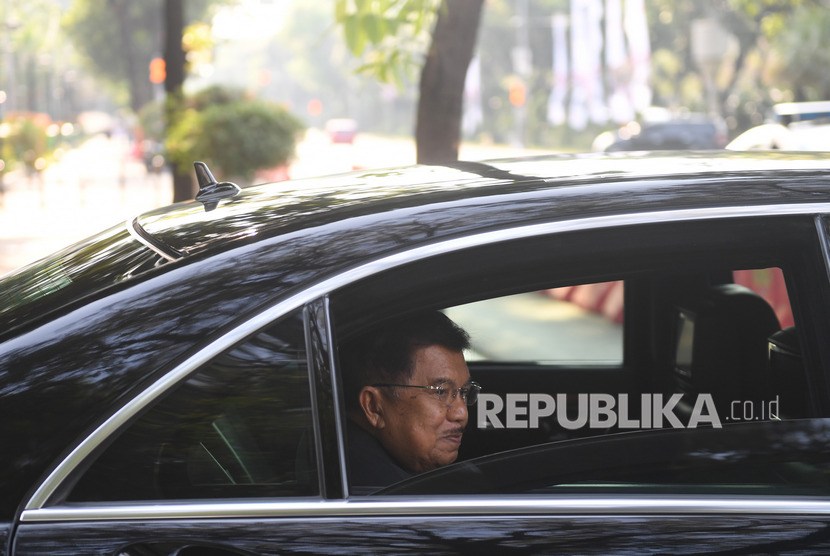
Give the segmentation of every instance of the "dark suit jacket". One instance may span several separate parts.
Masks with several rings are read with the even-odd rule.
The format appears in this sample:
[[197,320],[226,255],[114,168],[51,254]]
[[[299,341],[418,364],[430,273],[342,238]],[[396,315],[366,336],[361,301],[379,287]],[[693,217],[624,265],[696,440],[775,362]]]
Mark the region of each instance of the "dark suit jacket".
[[352,494],[362,495],[367,494],[408,478],[414,475],[398,465],[374,437],[357,424],[349,420],[347,429],[348,457],[350,490]]

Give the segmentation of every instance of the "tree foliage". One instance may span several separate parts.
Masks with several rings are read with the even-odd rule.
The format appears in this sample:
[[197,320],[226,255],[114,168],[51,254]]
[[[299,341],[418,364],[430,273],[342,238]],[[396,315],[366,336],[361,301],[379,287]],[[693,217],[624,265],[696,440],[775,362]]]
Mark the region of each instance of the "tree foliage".
[[190,106],[172,129],[168,132],[166,147],[169,158],[183,172],[191,172],[193,162],[198,160],[206,162],[217,176],[223,176],[227,179],[240,179],[249,182],[257,170],[277,167],[285,164],[293,157],[299,134],[303,128],[302,123],[285,109],[274,103],[262,100],[247,100],[239,93],[213,88],[186,101]]
[[152,86],[147,75],[147,69],[152,58],[160,54],[161,16],[161,0],[145,0],[141,2],[133,2],[125,0],[75,0],[64,18],[64,27],[79,53],[87,60],[88,66],[99,78],[122,96],[129,98],[131,107],[137,112],[141,107],[152,99]]
[[694,59],[691,35],[692,21],[702,18],[714,18],[722,28],[735,39],[737,50],[725,55],[717,76],[718,99],[720,110],[733,134],[763,122],[769,107],[778,101],[830,98],[830,90],[819,69],[827,65],[826,49],[817,45],[827,44],[828,34],[826,0],[653,0],[647,3],[652,46],[652,80],[658,105],[706,111],[701,73]]
[[4,2],[0,7],[0,16],[5,27],[3,36],[4,48],[10,48],[17,52],[27,55],[45,54],[51,52],[55,46],[59,46],[61,38],[57,28],[60,20],[60,7],[55,3],[48,0],[13,0]]
[[436,11],[442,0],[335,0],[335,20],[342,28],[345,41],[352,54],[362,62],[357,71],[371,75],[383,82],[397,84],[400,88],[422,65]]
[[796,7],[785,25],[776,25],[771,32],[772,51],[777,59],[776,70],[782,81],[792,84],[794,99],[803,101],[812,100],[830,100],[830,52],[830,6],[818,4],[802,5]]
[[[734,39],[735,49],[726,53],[716,76],[718,105],[733,134],[762,122],[771,104],[789,100],[814,100],[830,98],[830,73],[826,73],[830,27],[827,21],[830,11],[827,0],[646,0],[652,56],[652,83],[655,93],[655,104],[679,111],[709,111],[703,75],[694,58],[691,29],[695,19],[714,18]],[[527,91],[525,141],[529,144],[551,144],[576,141],[574,134],[566,129],[558,135],[546,121],[546,106],[552,80],[550,16],[556,13],[569,13],[570,0],[487,0],[484,34],[477,47],[483,66],[481,89],[483,94],[485,119],[482,129],[498,141],[506,141],[516,115],[507,101],[508,85],[515,76],[510,52],[517,44],[521,11],[525,9],[530,18],[525,30],[532,53],[532,73],[526,77]],[[336,17],[350,52],[360,56],[362,70],[388,82],[399,58],[407,58],[410,70],[419,63],[423,51],[393,52],[402,39],[388,35],[405,21],[404,0],[349,2],[337,2]],[[422,34],[434,26],[427,24],[421,28]],[[588,128],[587,133],[595,134],[600,130]]]
[[[46,81],[59,82],[71,79],[77,83],[83,76],[79,74],[67,40],[60,28],[61,7],[55,0],[7,0],[0,3],[0,21],[2,25],[0,35],[0,46],[3,52],[0,68],[0,88],[8,94],[5,102],[0,103],[0,109],[9,110],[47,111],[51,100]],[[65,117],[65,112],[59,115]]]
[[[163,54],[163,0],[74,0],[63,20],[63,26],[76,48],[99,78],[124,97],[129,98],[129,103],[135,112],[154,97],[152,85],[149,81],[148,70],[150,60]],[[193,21],[205,17],[212,5],[229,2],[231,0],[188,0],[185,21]]]
[[28,170],[35,170],[38,159],[42,159],[51,154],[52,150],[47,132],[47,126],[52,123],[47,116],[43,114],[14,113],[7,116],[3,124],[5,128],[3,132],[4,138],[0,143],[0,156],[4,161],[4,167],[7,163],[10,167],[16,162],[22,162]]
[[[417,161],[421,163],[435,163],[457,160],[459,143],[464,81],[475,44],[483,0],[457,0],[448,3],[430,0],[338,0],[335,5],[335,19],[342,26],[346,43],[353,54],[362,57],[364,63],[356,70],[369,73],[386,82],[395,82],[401,89],[409,71],[421,65],[421,73],[416,130]],[[435,23],[428,51],[421,64],[424,48],[433,19]]]

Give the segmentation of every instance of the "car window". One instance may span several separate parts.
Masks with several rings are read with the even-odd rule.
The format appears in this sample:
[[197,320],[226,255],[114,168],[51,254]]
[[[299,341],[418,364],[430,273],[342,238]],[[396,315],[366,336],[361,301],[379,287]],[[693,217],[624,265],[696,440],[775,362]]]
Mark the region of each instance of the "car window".
[[[540,483],[531,489],[595,488],[597,484],[629,485],[632,492],[688,492],[710,477],[713,491],[740,490],[732,474],[740,465],[715,469],[716,459],[691,459],[687,472],[671,475],[672,469],[615,468],[625,463],[613,450],[655,450],[663,441],[658,434],[641,441],[630,440],[637,433],[661,432],[682,447],[690,431],[733,429],[735,425],[782,422],[823,416],[810,394],[813,352],[808,341],[816,324],[813,299],[822,299],[824,284],[814,262],[819,249],[813,222],[778,219],[762,224],[720,221],[616,230],[597,241],[600,231],[482,247],[419,263],[355,285],[332,297],[336,323],[365,327],[426,308],[439,309],[470,333],[472,348],[466,356],[471,378],[482,386],[475,405],[468,407],[468,419],[456,460],[457,465],[541,446],[575,444],[586,461],[595,456],[609,465],[596,474],[583,464],[581,476]],[[770,459],[762,442],[753,446],[745,466],[748,492],[761,492],[760,484],[774,485],[774,476],[748,472],[775,461],[777,474],[815,464],[804,477],[824,486],[825,463],[803,461],[795,450],[785,450]],[[606,438],[619,435],[624,438],[605,445]],[[343,337],[360,331],[343,328]]]
[[309,496],[318,494],[317,467],[302,313],[294,313],[210,361],[148,410],[107,448],[82,476],[68,497],[69,501],[101,501],[260,496]]
[[494,298],[448,308],[445,313],[470,334],[473,346],[467,355],[468,361],[518,361],[554,365],[620,365],[623,361],[623,281],[613,281],[563,287]]
[[[468,360],[473,377],[484,385],[470,416],[458,464],[445,474],[440,471],[423,480],[415,478],[384,493],[429,493],[433,487],[446,494],[447,481],[455,483],[459,493],[492,492],[554,493],[559,492],[700,493],[830,492],[830,455],[807,458],[816,439],[772,446],[795,429],[735,427],[741,425],[778,422],[807,416],[807,387],[784,273],[780,267],[712,270],[689,282],[683,272],[634,277],[650,324],[643,328],[667,345],[663,356],[658,349],[644,361],[642,354],[624,358],[622,281],[583,284],[492,298],[443,310],[470,333],[473,346]],[[607,380],[608,375],[596,374],[598,362],[622,364],[624,360],[642,363],[648,369],[636,370],[615,383]],[[806,431],[824,437],[829,429],[826,420],[804,426]],[[514,365],[517,360],[537,363],[536,371]],[[585,381],[568,371],[585,366]],[[639,455],[634,460],[614,456],[632,450]],[[730,455],[742,442],[748,447],[739,457]],[[522,468],[517,476],[507,471]]]

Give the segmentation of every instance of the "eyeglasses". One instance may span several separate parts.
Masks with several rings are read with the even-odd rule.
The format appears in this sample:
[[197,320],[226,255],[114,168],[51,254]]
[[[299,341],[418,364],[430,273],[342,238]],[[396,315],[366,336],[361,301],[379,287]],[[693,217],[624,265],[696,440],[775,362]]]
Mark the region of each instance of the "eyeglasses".
[[481,387],[477,382],[471,382],[463,386],[455,389],[448,388],[444,386],[436,386],[426,385],[428,386],[382,383],[372,384],[373,387],[392,387],[425,389],[433,392],[439,401],[449,406],[453,403],[456,397],[460,395],[462,400],[468,407],[476,403]]

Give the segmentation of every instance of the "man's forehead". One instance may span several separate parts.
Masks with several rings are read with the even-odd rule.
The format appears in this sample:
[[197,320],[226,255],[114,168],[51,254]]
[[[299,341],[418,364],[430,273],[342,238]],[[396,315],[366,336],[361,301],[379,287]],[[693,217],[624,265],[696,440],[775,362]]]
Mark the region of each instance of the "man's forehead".
[[442,385],[442,384],[454,386],[468,384],[471,380],[469,373],[464,380],[460,381],[454,378],[445,376],[434,378],[429,379],[429,383],[432,385]]
[[421,356],[416,358],[416,363],[414,375],[430,384],[436,385],[441,383],[464,384],[470,380],[469,370],[461,352],[457,352],[438,346],[431,346],[421,349]]

